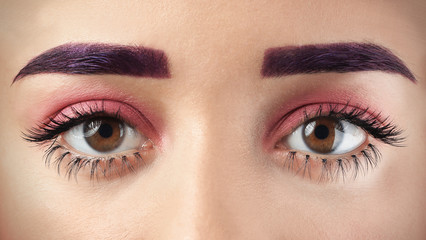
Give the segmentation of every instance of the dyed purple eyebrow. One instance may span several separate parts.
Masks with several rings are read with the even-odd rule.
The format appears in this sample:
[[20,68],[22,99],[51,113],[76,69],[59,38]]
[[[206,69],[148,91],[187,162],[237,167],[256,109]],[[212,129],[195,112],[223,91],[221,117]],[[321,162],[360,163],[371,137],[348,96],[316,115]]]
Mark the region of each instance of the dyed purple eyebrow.
[[103,74],[114,74],[144,77],[163,78],[170,78],[170,73],[168,67],[168,61],[164,51],[137,46],[114,45],[99,43],[68,43],[51,49],[34,58],[23,68],[22,68],[12,82],[15,82],[29,75],[45,73],[53,73],[76,74],[88,75]]
[[261,72],[263,77],[275,77],[298,74],[309,74],[327,72],[333,72],[342,73],[362,71],[383,71],[383,72],[400,74],[415,83],[416,79],[412,73],[399,58],[386,48],[372,43],[359,43],[351,42],[349,43],[338,43],[282,47],[269,49],[265,51],[264,60]]

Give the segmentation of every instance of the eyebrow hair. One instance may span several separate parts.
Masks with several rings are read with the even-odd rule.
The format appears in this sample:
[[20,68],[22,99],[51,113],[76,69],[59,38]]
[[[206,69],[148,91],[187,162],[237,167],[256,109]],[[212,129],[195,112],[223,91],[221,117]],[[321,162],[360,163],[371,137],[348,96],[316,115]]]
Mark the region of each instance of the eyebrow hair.
[[163,51],[139,46],[116,45],[101,43],[67,43],[48,50],[31,60],[14,78],[13,83],[29,75],[45,73],[53,73],[76,74],[86,75],[105,74],[114,74],[144,77],[165,78],[169,78],[170,76],[167,57]]
[[382,71],[390,73],[398,73],[415,83],[416,79],[412,72],[405,66],[403,62],[388,49],[384,47],[371,43],[362,43],[351,42],[347,43],[339,43],[295,46],[290,46],[266,49],[261,73],[263,77],[275,77],[298,74],[309,74],[327,72],[333,72],[342,73],[362,71]]

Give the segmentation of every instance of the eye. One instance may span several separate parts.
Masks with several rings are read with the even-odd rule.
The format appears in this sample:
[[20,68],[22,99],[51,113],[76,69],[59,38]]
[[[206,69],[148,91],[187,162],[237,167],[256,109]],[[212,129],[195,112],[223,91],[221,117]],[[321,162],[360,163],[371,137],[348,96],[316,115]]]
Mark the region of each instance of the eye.
[[79,175],[87,179],[108,180],[118,177],[122,177],[140,170],[156,158],[156,144],[161,142],[158,132],[154,125],[141,111],[126,103],[110,100],[91,100],[73,104],[63,109],[43,122],[28,130],[24,135],[25,140],[45,147],[44,161],[47,167],[54,165],[59,175],[63,174],[70,179],[73,175],[76,180]]
[[[325,103],[323,104],[313,104],[294,109],[287,114],[281,116],[271,130],[266,131],[278,141],[273,143],[274,161],[282,168],[301,177],[320,182],[344,182],[349,179],[355,180],[361,174],[365,175],[378,165],[382,156],[376,144],[382,143],[392,146],[397,146],[405,140],[399,127],[389,120],[391,116],[383,117],[379,111],[367,106],[359,106],[348,103],[346,105],[340,104]],[[301,125],[291,125],[297,122]]]
[[66,142],[70,146],[79,152],[86,155],[99,156],[110,155],[140,148],[142,144],[149,139],[136,130],[120,120],[109,117],[99,117],[90,119],[70,129],[63,134],[63,138]]
[[367,133],[359,127],[344,120],[340,120],[330,117],[318,117],[310,120],[300,126],[287,137],[286,144],[292,149],[314,153],[335,155],[348,153],[356,149],[366,141]]

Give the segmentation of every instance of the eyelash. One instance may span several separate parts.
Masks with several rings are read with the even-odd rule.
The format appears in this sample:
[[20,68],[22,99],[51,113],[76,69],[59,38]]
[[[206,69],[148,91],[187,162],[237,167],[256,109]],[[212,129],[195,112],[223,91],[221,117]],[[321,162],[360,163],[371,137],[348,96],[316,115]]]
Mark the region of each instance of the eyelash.
[[[105,179],[115,174],[121,177],[125,171],[134,172],[137,168],[146,163],[142,153],[138,151],[125,155],[120,155],[96,157],[80,156],[74,153],[58,142],[60,135],[74,127],[85,122],[85,121],[99,117],[111,117],[123,122],[127,122],[121,114],[119,108],[114,114],[108,113],[102,102],[101,106],[96,105],[87,109],[83,109],[71,108],[72,112],[69,116],[60,112],[61,120],[56,120],[50,117],[48,123],[41,123],[36,127],[28,130],[23,135],[23,139],[29,142],[42,146],[48,146],[44,153],[44,159],[46,166],[50,167],[52,163],[52,158],[57,151],[61,150],[64,152],[55,157],[53,163],[57,170],[59,175],[64,159],[70,158],[68,162],[65,166],[65,176],[70,180],[72,175],[77,181],[77,176],[80,170],[89,166],[90,170],[90,180],[96,179],[99,180],[100,172]],[[134,159],[134,164],[128,159]]]
[[[134,172],[137,167],[145,164],[145,160],[142,156],[140,152],[134,152],[130,154],[105,157],[97,157],[79,156],[73,153],[57,141],[61,133],[68,131],[73,127],[86,121],[98,117],[112,117],[123,122],[126,122],[118,110],[113,114],[107,112],[102,103],[100,107],[96,105],[87,109],[78,110],[77,108],[71,108],[73,117],[60,113],[63,120],[57,120],[50,118],[48,123],[43,123],[27,131],[23,137],[26,141],[49,147],[45,151],[44,158],[45,164],[50,167],[53,155],[59,150],[63,150],[64,152],[55,157],[54,163],[60,175],[60,169],[65,158],[70,157],[65,169],[65,175],[69,180],[73,174],[76,180],[79,171],[89,165],[90,169],[90,179],[99,179],[99,172],[106,178],[115,172],[119,176],[126,171],[130,172]],[[333,160],[326,158],[321,158],[307,154],[303,154],[296,151],[289,151],[285,157],[283,166],[298,173],[302,171],[303,178],[307,174],[311,179],[311,162],[317,160],[316,164],[321,163],[321,174],[318,182],[338,180],[340,176],[344,181],[348,173],[353,169],[353,180],[357,177],[361,171],[365,174],[368,170],[376,167],[381,157],[381,153],[374,144],[369,143],[366,147],[357,154],[338,158]],[[315,110],[309,110],[306,107],[303,111],[304,117],[301,122],[303,123],[316,117],[329,117],[340,121],[344,120],[361,128],[374,138],[386,144],[393,146],[399,146],[405,139],[402,135],[402,130],[389,121],[389,117],[382,119],[380,113],[370,113],[368,108],[353,107],[348,103],[342,107],[338,105],[328,104],[319,104]],[[136,164],[132,164],[128,159],[134,159]],[[294,164],[297,158],[302,164]],[[290,115],[301,108],[298,108],[287,115]],[[301,165],[297,169],[293,169],[298,165]],[[118,169],[117,164],[122,169]],[[326,114],[323,113],[326,108]]]
[[[88,165],[90,166],[90,178],[92,181],[95,177],[99,181],[99,172],[102,173],[103,177],[107,179],[114,174],[115,174],[121,177],[125,171],[132,173],[140,166],[144,165],[145,161],[142,157],[141,152],[135,152],[130,155],[125,155],[110,157],[101,157],[93,158],[76,156],[72,156],[67,165],[66,166],[65,175],[69,180],[73,175],[76,180],[78,174],[80,170]],[[45,154],[45,162],[47,166],[50,166],[52,157],[55,152],[60,149],[66,150],[65,152],[56,157],[54,163],[58,171],[58,174],[60,174],[60,170],[61,164],[65,157],[72,155],[71,151],[65,149],[62,145],[53,143],[55,144],[50,145]],[[129,160],[130,156],[136,160],[136,164],[132,164]],[[117,168],[116,165],[121,166],[121,170]],[[99,166],[103,164],[106,166]]]
[[[311,166],[313,160],[317,164],[321,164],[321,172],[317,182],[335,181],[339,180],[339,176],[344,182],[348,173],[352,170],[352,177],[354,181],[361,170],[364,175],[368,170],[376,167],[380,160],[382,155],[377,147],[371,143],[368,143],[365,148],[358,153],[334,159],[334,163],[331,159],[314,156],[310,154],[303,154],[296,151],[290,150],[284,158],[283,167],[289,170],[293,170],[296,174],[300,173],[304,178],[307,174],[311,179]],[[382,120],[380,113],[370,113],[368,108],[362,108],[358,106],[353,107],[348,103],[342,106],[330,104],[319,104],[315,110],[307,110],[307,106],[303,111],[304,119],[300,122],[304,123],[311,119],[318,117],[327,117],[341,121],[346,121],[361,128],[374,138],[386,144],[398,147],[402,147],[401,143],[406,139],[402,135],[403,131],[390,121],[388,116]],[[288,114],[289,116],[297,110],[297,109]],[[326,113],[324,115],[324,109],[326,109]]]

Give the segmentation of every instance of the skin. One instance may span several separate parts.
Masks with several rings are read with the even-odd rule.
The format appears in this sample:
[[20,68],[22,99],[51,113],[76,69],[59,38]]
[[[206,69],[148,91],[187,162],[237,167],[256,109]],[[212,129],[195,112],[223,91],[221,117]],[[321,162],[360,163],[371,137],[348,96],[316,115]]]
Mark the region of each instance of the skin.
[[[128,1],[125,5],[117,1],[71,1],[67,2],[41,1],[3,1],[0,16],[0,75],[0,157],[0,239],[424,239],[426,235],[426,165],[425,157],[426,113],[423,106],[426,101],[426,4],[422,1],[326,1],[217,1],[191,2]],[[89,89],[102,93],[99,86],[124,94],[134,101],[146,104],[164,124],[163,143],[148,166],[124,177],[109,181],[91,182],[86,178],[68,180],[43,164],[43,148],[35,147],[22,139],[21,132],[36,125],[36,121],[53,100],[80,94],[78,90]],[[269,148],[263,139],[267,123],[284,106],[304,97],[315,96],[327,91],[347,92],[391,118],[407,138],[402,148],[382,144],[373,139],[383,156],[377,168],[354,180],[319,184],[281,167],[282,156]],[[46,50],[68,42],[99,42],[145,46],[163,50],[169,58],[171,78],[163,80],[112,75],[104,76],[81,76],[53,74],[33,75],[11,87],[11,80],[30,59]],[[400,75],[379,72],[333,73],[288,76],[274,79],[261,77],[260,72],[265,49],[280,46],[325,43],[344,41],[373,42],[387,47],[400,57],[417,77],[418,83],[414,84]]]

